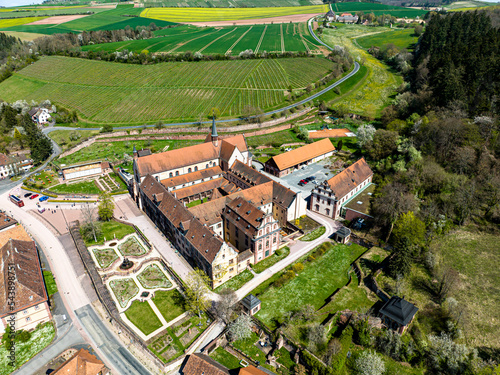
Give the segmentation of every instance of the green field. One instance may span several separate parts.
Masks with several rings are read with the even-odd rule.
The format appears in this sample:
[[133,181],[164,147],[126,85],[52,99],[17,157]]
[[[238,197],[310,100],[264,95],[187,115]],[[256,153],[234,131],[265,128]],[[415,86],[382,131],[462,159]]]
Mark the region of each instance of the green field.
[[140,302],[136,299],[125,312],[126,317],[138,328],[146,335],[150,334],[161,327],[163,326],[161,322],[151,307],[147,302]]
[[[329,29],[325,29],[322,36],[323,41],[331,46],[340,45],[345,47],[355,59],[367,68],[366,76],[362,78],[363,82],[356,90],[352,90],[346,95],[342,95],[340,103],[346,106],[349,112],[364,115],[371,118],[378,117],[382,109],[389,104],[391,100],[391,96],[395,94],[397,88],[402,82],[402,77],[392,72],[389,67],[355,44],[353,40],[372,32],[373,29],[360,25],[347,25],[336,30]],[[376,30],[385,31],[390,31],[390,29],[380,27]]]
[[212,0],[208,1],[204,0],[191,0],[188,2],[180,2],[176,0],[142,0],[141,2],[145,4],[145,7],[184,7],[207,8],[226,8],[241,7],[245,8],[252,7],[291,7],[313,5],[317,5],[322,4],[322,0],[253,0],[250,2],[247,0]]
[[102,123],[123,124],[153,122],[160,120],[198,120],[200,114],[206,118],[211,108],[218,107],[222,117],[240,115],[246,106],[267,110],[280,107],[285,101],[284,92],[289,88],[303,88],[325,76],[333,66],[332,62],[320,57],[254,60],[185,62],[165,63],[143,66],[53,56],[42,58],[1,83],[2,99],[11,102],[22,99],[40,101],[47,99],[78,112],[80,118],[90,123]]
[[427,11],[418,9],[414,9],[377,3],[348,2],[344,2],[340,3],[336,3],[332,4],[333,11],[337,13],[349,12],[354,14],[358,12],[370,13],[374,13],[375,15],[390,14],[395,17],[399,18],[403,18],[405,17],[410,18],[421,17],[427,13]]
[[387,44],[393,44],[397,47],[401,49],[413,49],[414,44],[418,41],[418,37],[414,35],[414,29],[404,29],[402,30],[396,30],[384,32],[362,37],[356,39],[356,42],[363,48],[368,49],[373,46],[381,47]]
[[50,190],[55,193],[60,194],[98,194],[102,192],[98,187],[95,181],[91,181],[85,181],[68,184],[60,184],[53,187]]
[[310,36],[305,23],[289,24],[238,26],[216,28],[212,27],[202,28],[187,25],[161,30],[155,33],[158,37],[149,39],[130,41],[124,41],[91,45],[81,47],[85,51],[105,51],[112,52],[125,50],[139,53],[146,51],[150,53],[163,52],[169,53],[198,52],[204,54],[217,54],[236,55],[245,50],[275,52],[279,53],[286,52],[305,52],[320,53],[318,46]]
[[317,14],[326,13],[328,9],[327,5],[318,5],[314,6],[282,7],[244,8],[153,8],[148,8],[143,10],[140,15],[144,17],[174,22],[201,22],[226,21],[248,19],[256,19],[298,14]]

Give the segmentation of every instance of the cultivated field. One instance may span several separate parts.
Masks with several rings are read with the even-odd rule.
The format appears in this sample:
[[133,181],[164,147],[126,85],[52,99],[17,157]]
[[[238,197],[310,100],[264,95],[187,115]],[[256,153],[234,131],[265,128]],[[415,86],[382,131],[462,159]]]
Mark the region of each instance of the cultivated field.
[[245,50],[250,49],[256,52],[305,52],[320,53],[317,43],[310,35],[305,24],[288,24],[279,25],[258,25],[222,28],[201,28],[185,25],[158,31],[159,37],[145,40],[127,41],[84,46],[82,50],[97,51],[121,51],[126,50],[139,53],[144,51],[153,52],[180,53],[189,51],[205,54],[219,54],[236,55]]
[[184,7],[207,8],[227,8],[242,7],[246,8],[251,7],[288,7],[295,6],[318,5],[324,4],[322,0],[252,0],[249,4],[249,0],[192,0],[183,2],[176,0],[142,0],[146,7]]
[[284,102],[286,90],[304,87],[326,75],[333,66],[331,62],[321,57],[280,59],[195,62],[191,63],[165,63],[146,66],[115,63],[53,56],[41,58],[38,62],[22,70],[0,84],[2,99],[11,102],[21,99],[41,101],[47,99],[78,111],[80,116],[92,122],[111,123],[151,122],[170,119],[197,120],[201,114],[205,119],[211,108],[217,107],[223,116],[239,116],[247,105],[264,109],[277,108]]
[[381,47],[387,44],[393,44],[400,48],[412,49],[414,44],[418,41],[418,37],[414,36],[414,29],[404,29],[402,30],[396,30],[385,32],[375,34],[358,38],[357,37],[356,42],[363,48],[367,49],[373,46]]
[[334,12],[339,13],[347,12],[354,13],[361,11],[365,13],[373,13],[376,15],[386,14],[390,14],[395,17],[402,18],[406,17],[409,18],[421,17],[428,12],[420,9],[408,8],[377,3],[348,2],[343,2],[341,3],[336,3],[332,4],[332,8]]
[[[27,24],[40,20],[44,19],[44,17],[28,17],[24,18],[20,18],[4,19],[0,19],[0,29],[13,27],[14,26],[24,25]],[[12,30],[15,31],[22,31],[20,30]]]
[[182,22],[186,23],[197,22],[226,21],[249,19],[254,19],[276,17],[298,14],[317,14],[326,13],[329,8],[325,5],[319,5],[315,6],[292,7],[260,8],[170,8],[149,8],[145,9],[140,13],[141,17],[145,17],[174,22]]

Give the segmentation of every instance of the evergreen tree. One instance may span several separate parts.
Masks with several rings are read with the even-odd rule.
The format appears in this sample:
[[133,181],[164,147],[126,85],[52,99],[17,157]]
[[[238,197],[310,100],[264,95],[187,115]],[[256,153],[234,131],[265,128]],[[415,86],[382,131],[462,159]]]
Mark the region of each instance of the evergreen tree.
[[405,276],[410,272],[412,256],[411,258],[411,241],[406,237],[402,237],[398,242],[395,248],[393,256],[389,264],[390,273],[395,277],[399,275]]

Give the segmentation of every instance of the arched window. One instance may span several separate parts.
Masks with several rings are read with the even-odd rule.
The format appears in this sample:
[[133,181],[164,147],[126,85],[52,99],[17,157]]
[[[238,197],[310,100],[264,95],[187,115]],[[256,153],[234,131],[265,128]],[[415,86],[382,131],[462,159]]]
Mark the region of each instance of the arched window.
[[176,171],[175,174],[177,176],[179,176],[179,171]]
[[198,171],[198,167],[196,166],[195,165],[194,171]]
[[188,173],[191,173],[192,171],[192,169],[190,168],[188,168]]
[[170,179],[171,178],[173,177],[173,173],[171,171],[169,174]]
[[206,164],[206,168],[209,168],[209,166],[210,165]]

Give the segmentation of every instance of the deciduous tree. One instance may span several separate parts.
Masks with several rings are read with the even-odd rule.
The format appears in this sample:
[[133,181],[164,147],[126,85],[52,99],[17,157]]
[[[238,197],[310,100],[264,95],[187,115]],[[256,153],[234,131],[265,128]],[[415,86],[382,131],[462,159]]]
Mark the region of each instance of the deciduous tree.
[[98,208],[98,212],[99,218],[103,221],[108,221],[112,219],[113,217],[114,208],[115,208],[114,202],[109,192],[104,192],[100,194],[99,199],[100,200]]
[[221,319],[224,323],[228,324],[230,320],[236,304],[238,299],[236,294],[234,290],[229,288],[226,288],[220,291],[218,300],[214,301],[212,305],[212,311],[217,318]]
[[203,270],[199,269],[195,269],[192,273],[191,271],[186,281],[186,288],[185,292],[186,294],[188,307],[191,312],[198,315],[201,321],[201,312],[207,309],[210,305],[210,300],[208,294],[209,293],[208,286],[210,284],[210,280]]
[[252,332],[252,328],[253,322],[249,315],[245,314],[242,314],[230,325],[229,330],[231,341],[235,341],[251,337]]

